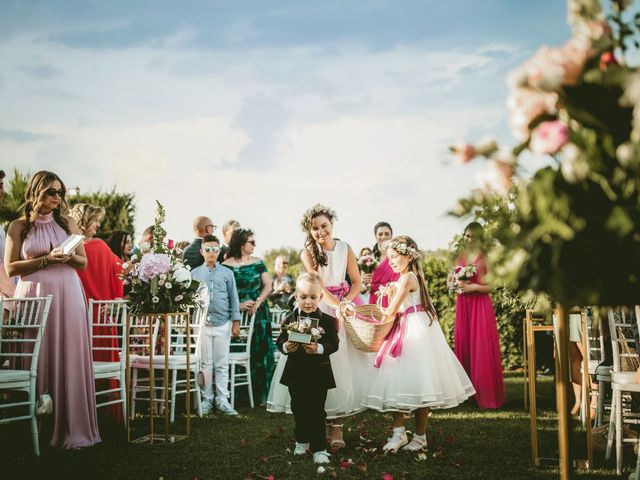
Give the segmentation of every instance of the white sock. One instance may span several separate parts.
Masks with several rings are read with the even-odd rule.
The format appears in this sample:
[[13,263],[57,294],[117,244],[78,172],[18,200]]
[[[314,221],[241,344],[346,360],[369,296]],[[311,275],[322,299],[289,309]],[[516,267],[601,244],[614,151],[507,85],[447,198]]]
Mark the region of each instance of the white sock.
[[400,426],[402,427],[394,427],[393,429],[393,433],[404,434],[406,430],[404,426]]
[[420,435],[414,434],[412,438],[420,441],[426,441],[426,434],[424,434]]

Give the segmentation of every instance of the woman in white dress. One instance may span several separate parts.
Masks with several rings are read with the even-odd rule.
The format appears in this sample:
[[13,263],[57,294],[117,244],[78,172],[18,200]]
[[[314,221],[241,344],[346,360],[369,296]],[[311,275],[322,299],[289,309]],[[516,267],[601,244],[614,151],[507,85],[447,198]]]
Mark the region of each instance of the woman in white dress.
[[[413,240],[405,235],[393,239],[388,245],[387,254],[391,268],[400,275],[399,280],[386,288],[393,291],[384,319],[394,318],[400,312],[391,331],[376,356],[374,364],[376,368],[363,398],[363,406],[383,412],[393,412],[393,435],[382,449],[386,452],[395,452],[402,447],[410,451],[423,451],[427,444],[425,436],[429,409],[443,409],[457,406],[475,393],[473,386],[464,369],[449,346],[437,320],[436,312],[428,294],[420,262],[421,254]],[[415,433],[409,443],[404,426],[404,414],[415,413]]]
[[[346,242],[334,239],[332,235],[333,224],[336,218],[335,212],[328,207],[318,204],[306,211],[300,223],[307,236],[301,258],[305,271],[318,273],[323,281],[323,297],[319,308],[324,312],[335,317],[337,308],[342,300],[357,301],[361,286],[360,274],[354,252]],[[369,376],[373,374],[373,359],[371,355],[358,351],[351,343],[340,320],[336,320],[338,328],[339,348],[330,358],[336,382],[336,388],[329,390],[325,406],[328,422],[327,433],[332,448],[340,448],[345,446],[340,419],[363,411],[362,398]],[[280,359],[272,381],[267,403],[267,410],[271,412],[290,412],[290,401],[287,388],[279,383],[287,357],[283,355]],[[351,283],[350,287],[346,280],[347,273]]]

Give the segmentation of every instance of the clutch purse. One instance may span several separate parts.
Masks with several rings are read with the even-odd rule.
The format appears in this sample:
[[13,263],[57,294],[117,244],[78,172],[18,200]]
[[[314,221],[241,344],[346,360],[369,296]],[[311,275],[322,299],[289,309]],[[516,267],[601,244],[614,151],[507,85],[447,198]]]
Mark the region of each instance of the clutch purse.
[[45,415],[53,413],[53,402],[52,398],[48,393],[44,393],[39,396],[36,406],[36,415]]

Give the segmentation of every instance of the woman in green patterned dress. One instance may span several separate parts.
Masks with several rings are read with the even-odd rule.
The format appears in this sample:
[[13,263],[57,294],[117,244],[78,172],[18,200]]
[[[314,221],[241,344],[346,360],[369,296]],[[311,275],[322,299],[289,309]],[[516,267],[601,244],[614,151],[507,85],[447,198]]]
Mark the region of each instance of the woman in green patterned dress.
[[274,359],[274,347],[272,336],[270,314],[266,300],[271,292],[272,288],[272,282],[264,262],[259,258],[252,255],[256,244],[252,230],[240,228],[234,231],[229,244],[229,248],[223,265],[231,269],[236,281],[241,311],[248,311],[255,315],[254,329],[251,344],[251,358],[250,363],[254,401],[256,405],[263,405],[266,401],[275,364]]

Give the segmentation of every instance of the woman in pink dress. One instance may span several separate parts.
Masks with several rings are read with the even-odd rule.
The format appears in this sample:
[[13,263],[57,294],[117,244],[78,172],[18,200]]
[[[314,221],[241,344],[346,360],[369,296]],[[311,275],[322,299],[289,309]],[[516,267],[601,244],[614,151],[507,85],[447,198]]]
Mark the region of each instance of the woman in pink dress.
[[[378,298],[377,293],[380,287],[388,284],[388,283],[397,281],[399,277],[398,273],[394,272],[390,265],[386,256],[386,248],[384,244],[392,239],[393,232],[389,223],[383,221],[377,223],[374,228],[374,232],[376,239],[376,244],[373,248],[373,256],[380,262],[378,266],[371,275],[365,275],[363,281],[370,285],[370,293],[369,304],[375,304]],[[382,299],[382,306],[386,308],[388,305],[388,300],[386,297]]]
[[[489,295],[490,288],[482,282],[487,272],[487,267],[482,246],[483,228],[478,222],[472,222],[465,229],[463,238],[466,245],[456,261],[456,266],[476,265],[476,274],[468,280],[458,282],[459,292],[456,301],[456,315],[454,327],[454,351],[469,376],[476,391],[476,402],[480,408],[489,409],[500,408],[504,402],[504,383],[500,352],[500,346],[496,319],[491,299]],[[447,280],[450,287],[453,279],[451,274]]]
[[[51,427],[49,447],[67,449],[72,449],[94,445],[100,441],[97,423],[95,393],[90,346],[89,326],[83,289],[75,269],[83,269],[86,265],[85,249],[81,243],[74,251],[67,255],[58,246],[71,234],[80,233],[75,221],[67,215],[66,189],[60,178],[52,172],[40,171],[33,176],[27,188],[25,212],[23,217],[11,223],[8,230],[5,261],[9,275],[16,275],[20,277],[15,293],[16,297],[28,297],[53,295],[46,327],[43,335],[38,364],[37,394],[49,393],[53,400],[52,424],[44,427]],[[46,438],[47,433],[42,432],[41,438]]]

